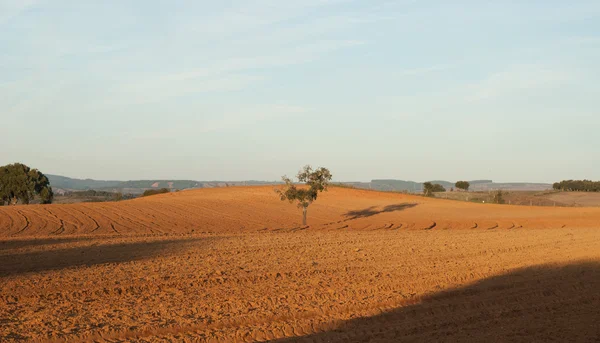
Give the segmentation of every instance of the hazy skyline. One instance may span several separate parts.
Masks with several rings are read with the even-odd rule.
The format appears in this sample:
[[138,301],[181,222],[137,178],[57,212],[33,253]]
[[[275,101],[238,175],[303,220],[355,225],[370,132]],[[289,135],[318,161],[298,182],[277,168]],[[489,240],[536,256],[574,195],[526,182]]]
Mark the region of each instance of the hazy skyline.
[[378,178],[413,180],[492,179],[496,181],[552,182],[570,178],[600,179],[600,114],[598,103],[600,89],[600,1],[455,1],[381,1],[315,0],[293,1],[256,0],[220,2],[210,1],[120,1],[0,0],[0,115],[3,129],[0,165],[21,161],[46,173],[79,178],[111,179],[274,180],[284,174],[293,175],[304,164],[329,167],[337,181],[365,181]]

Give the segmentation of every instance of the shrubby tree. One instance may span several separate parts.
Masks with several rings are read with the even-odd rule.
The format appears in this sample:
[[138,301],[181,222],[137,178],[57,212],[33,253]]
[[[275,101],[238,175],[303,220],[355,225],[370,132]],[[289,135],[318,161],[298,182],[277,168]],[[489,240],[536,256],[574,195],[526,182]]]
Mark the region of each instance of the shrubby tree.
[[0,205],[21,203],[28,204],[38,195],[43,204],[48,204],[53,201],[54,195],[48,179],[43,173],[36,169],[32,169],[24,164],[16,163],[0,167]]
[[433,184],[430,182],[425,182],[423,185],[423,192],[425,196],[433,196]]
[[280,197],[282,201],[297,202],[297,206],[303,210],[303,218],[302,225],[307,225],[307,210],[309,205],[317,199],[319,193],[327,190],[329,183],[332,179],[332,175],[328,169],[323,167],[313,170],[311,166],[307,165],[301,170],[299,172],[296,177],[300,183],[305,183],[306,186],[302,187],[298,187],[289,177],[283,175],[282,179],[285,184],[281,189],[276,189],[275,191]]
[[442,185],[438,184],[434,184],[430,182],[425,182],[423,185],[423,191],[425,196],[434,196],[434,194],[432,193],[439,192],[445,192],[446,190]]
[[459,189],[466,191],[468,191],[469,187],[470,187],[470,183],[466,181],[457,181],[455,185],[456,188]]

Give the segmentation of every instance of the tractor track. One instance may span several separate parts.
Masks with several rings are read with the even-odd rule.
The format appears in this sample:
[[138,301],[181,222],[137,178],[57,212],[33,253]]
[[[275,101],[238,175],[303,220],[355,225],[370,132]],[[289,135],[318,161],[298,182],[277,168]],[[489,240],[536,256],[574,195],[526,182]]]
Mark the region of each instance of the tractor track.
[[26,223],[25,226],[15,233],[12,235],[14,236],[19,234],[23,232],[29,228],[31,223],[30,223],[29,219],[26,215],[22,213],[22,211],[17,210],[16,212],[22,216],[25,220]]

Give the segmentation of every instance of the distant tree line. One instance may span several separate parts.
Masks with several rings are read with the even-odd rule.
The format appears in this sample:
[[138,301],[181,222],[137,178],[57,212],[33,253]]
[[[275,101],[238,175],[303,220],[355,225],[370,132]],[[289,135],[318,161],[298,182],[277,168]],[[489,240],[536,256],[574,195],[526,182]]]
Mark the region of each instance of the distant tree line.
[[163,188],[159,189],[153,189],[144,191],[144,192],[142,195],[143,197],[155,195],[160,194],[169,193],[171,192],[170,189],[166,188]]
[[556,190],[565,191],[570,191],[593,192],[600,192],[600,181],[582,180],[564,180],[553,184],[553,188]]
[[[114,192],[95,190],[87,190],[83,191],[69,191],[60,196],[83,202],[96,202],[115,201],[119,201],[133,199],[137,197],[132,194],[124,194],[120,192]],[[58,201],[60,200],[54,199]]]
[[111,197],[115,196],[116,193],[106,191],[92,190],[86,190],[84,191],[73,191],[65,192],[65,196],[80,196],[85,197],[83,196],[92,197]]
[[0,206],[5,205],[14,205],[19,203],[28,204],[37,196],[43,204],[51,204],[54,196],[47,177],[37,169],[33,169],[21,163],[16,163],[0,167]]

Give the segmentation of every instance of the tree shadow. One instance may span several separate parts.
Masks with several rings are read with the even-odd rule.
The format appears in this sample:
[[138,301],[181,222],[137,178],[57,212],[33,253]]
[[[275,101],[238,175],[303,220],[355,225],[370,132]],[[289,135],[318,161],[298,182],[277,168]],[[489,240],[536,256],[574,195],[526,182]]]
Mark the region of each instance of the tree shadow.
[[197,247],[199,242],[205,244],[217,238],[196,238],[192,239],[168,239],[148,241],[124,242],[113,244],[98,240],[98,243],[84,246],[20,253],[9,253],[0,254],[0,278],[34,272],[40,272],[65,269],[71,267],[90,266],[108,263],[121,263],[146,259],[183,248],[191,246]]
[[63,244],[63,243],[80,242],[89,241],[98,239],[98,237],[58,237],[54,238],[43,238],[21,239],[0,240],[0,251],[9,250],[32,247],[48,245]]
[[348,217],[347,220],[352,220],[354,219],[370,217],[378,214],[385,213],[400,211],[415,207],[419,204],[416,203],[402,203],[398,204],[389,205],[380,210],[379,210],[377,206],[372,206],[362,210],[358,210],[350,211],[344,214],[345,217]]
[[407,305],[379,315],[346,321],[333,330],[305,336],[280,340],[276,342],[528,342],[564,341],[581,342],[600,342],[600,263],[584,262],[562,266],[541,266],[522,269],[503,275],[489,278],[465,287],[444,291],[417,299],[407,299]]

